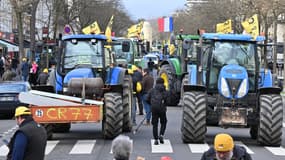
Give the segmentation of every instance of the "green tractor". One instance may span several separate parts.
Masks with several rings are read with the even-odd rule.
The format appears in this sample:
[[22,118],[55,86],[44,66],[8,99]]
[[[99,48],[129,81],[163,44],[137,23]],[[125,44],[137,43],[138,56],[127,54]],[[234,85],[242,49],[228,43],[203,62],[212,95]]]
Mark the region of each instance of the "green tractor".
[[196,35],[177,35],[175,40],[178,40],[177,50],[177,54],[173,56],[168,56],[170,57],[165,60],[161,61],[159,65],[159,71],[158,76],[164,79],[165,85],[167,90],[169,90],[171,94],[169,101],[169,105],[175,106],[179,103],[181,92],[181,86],[183,77],[188,74],[187,68],[187,64],[198,63],[196,62],[197,56],[197,51],[195,46],[199,44],[199,40],[200,36]]

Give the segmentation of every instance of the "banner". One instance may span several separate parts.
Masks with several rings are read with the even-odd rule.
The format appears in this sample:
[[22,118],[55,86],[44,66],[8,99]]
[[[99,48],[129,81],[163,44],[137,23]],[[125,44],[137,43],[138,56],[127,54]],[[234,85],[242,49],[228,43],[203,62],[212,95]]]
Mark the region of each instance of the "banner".
[[230,19],[222,23],[218,23],[216,26],[216,32],[219,33],[232,33],[232,20]]
[[142,32],[143,24],[145,22],[142,21],[138,24],[132,25],[128,30],[128,35],[127,36],[128,38],[132,37],[136,37],[140,38]]
[[256,13],[255,15],[254,15],[251,17],[247,19],[243,22],[242,23],[243,29],[244,27],[245,32],[253,36],[255,40],[256,38],[259,34],[259,28],[258,17]]
[[82,32],[85,34],[100,34],[101,32],[100,28],[97,22],[98,21],[94,21],[92,24],[82,29]]
[[159,18],[157,22],[158,22],[158,28],[159,32],[172,32],[173,30],[173,18],[171,17],[168,17],[164,18]]
[[112,31],[113,18],[114,16],[112,15],[109,21],[105,31],[105,35],[107,38],[107,42],[112,42],[112,37],[111,39],[112,33],[111,29]]

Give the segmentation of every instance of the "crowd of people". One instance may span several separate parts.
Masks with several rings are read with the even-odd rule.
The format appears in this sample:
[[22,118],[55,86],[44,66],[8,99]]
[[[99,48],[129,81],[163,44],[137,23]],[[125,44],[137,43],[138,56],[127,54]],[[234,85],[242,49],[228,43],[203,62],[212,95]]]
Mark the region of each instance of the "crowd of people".
[[51,63],[51,68],[42,68],[42,70],[35,60],[31,62],[26,58],[23,58],[21,62],[19,62],[17,58],[8,56],[4,57],[3,55],[0,60],[0,80],[3,81],[27,81],[32,85],[41,85],[52,84],[54,80],[52,74],[51,76],[51,72],[55,67],[55,63]]

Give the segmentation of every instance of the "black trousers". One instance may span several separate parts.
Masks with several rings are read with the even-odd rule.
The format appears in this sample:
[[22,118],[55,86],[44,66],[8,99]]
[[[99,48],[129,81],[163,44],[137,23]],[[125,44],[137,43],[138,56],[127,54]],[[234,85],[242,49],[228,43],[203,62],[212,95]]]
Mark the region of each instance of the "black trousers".
[[164,135],[166,129],[167,119],[166,114],[166,110],[156,109],[153,108],[152,111],[152,119],[153,131],[153,135],[154,139],[158,139],[158,124],[159,120],[161,125],[160,129],[160,133],[159,135]]

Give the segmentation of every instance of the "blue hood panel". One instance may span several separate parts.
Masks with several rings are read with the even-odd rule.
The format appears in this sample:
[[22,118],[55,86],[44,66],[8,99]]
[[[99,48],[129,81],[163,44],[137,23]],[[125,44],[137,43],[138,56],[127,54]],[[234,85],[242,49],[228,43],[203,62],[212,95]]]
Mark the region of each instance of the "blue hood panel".
[[64,78],[64,83],[68,83],[71,78],[93,78],[94,76],[94,75],[91,69],[89,68],[77,68],[79,69],[75,69],[67,73],[65,77]]

